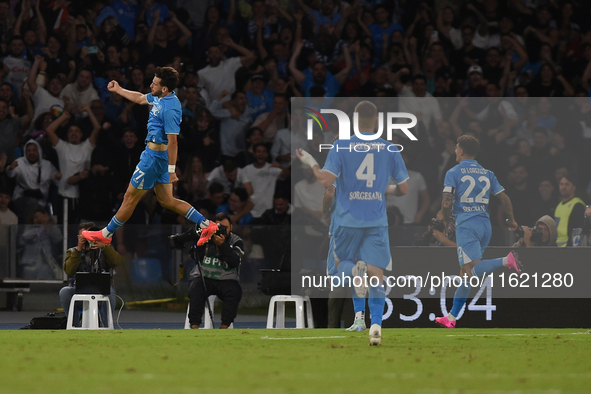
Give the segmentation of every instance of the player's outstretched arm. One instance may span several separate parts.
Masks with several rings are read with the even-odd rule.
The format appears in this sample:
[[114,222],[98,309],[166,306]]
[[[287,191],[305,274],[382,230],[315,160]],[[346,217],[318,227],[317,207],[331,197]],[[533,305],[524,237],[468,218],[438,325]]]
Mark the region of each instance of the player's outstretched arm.
[[496,196],[500,201],[501,205],[507,216],[507,220],[506,221],[508,226],[511,231],[517,230],[518,225],[514,218],[513,209],[511,201],[508,195],[504,191],[497,194]]
[[325,188],[330,186],[335,182],[336,176],[330,172],[322,170],[319,166],[317,162],[312,155],[311,155],[306,151],[302,149],[297,149],[296,154],[298,158],[301,162],[310,166],[319,182]]
[[144,105],[148,104],[146,97],[146,95],[139,92],[130,91],[121,87],[118,82],[113,80],[109,83],[107,87],[109,91],[118,93],[119,94],[130,101],[140,105]]

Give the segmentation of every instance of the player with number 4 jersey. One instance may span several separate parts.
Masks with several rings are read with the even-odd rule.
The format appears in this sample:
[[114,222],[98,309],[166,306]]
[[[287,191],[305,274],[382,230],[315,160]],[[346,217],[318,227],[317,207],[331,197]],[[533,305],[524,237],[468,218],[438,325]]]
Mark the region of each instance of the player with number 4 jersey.
[[[354,135],[348,140],[337,140],[328,155],[324,168],[321,170],[314,158],[308,153],[302,150],[297,151],[298,159],[311,166],[316,177],[325,188],[336,182],[335,210],[332,215],[333,231],[331,239],[336,269],[343,278],[350,278],[358,297],[364,299],[369,289],[369,298],[368,302],[371,315],[371,324],[369,338],[370,345],[381,345],[381,328],[385,299],[383,283],[383,271],[391,265],[385,195],[391,178],[397,182],[392,194],[403,195],[408,191],[408,172],[397,147],[388,141],[379,138],[369,141]],[[373,135],[378,118],[376,105],[368,101],[362,101],[355,108],[360,134]]]
[[481,278],[504,266],[516,270],[519,274],[521,265],[515,252],[511,252],[505,258],[482,260],[482,255],[491,238],[491,227],[488,209],[491,193],[498,198],[508,218],[507,222],[510,230],[515,230],[518,226],[514,219],[511,201],[498,181],[494,173],[482,167],[475,159],[479,149],[479,142],[474,136],[465,135],[458,137],[458,142],[455,149],[457,165],[448,171],[445,177],[442,201],[442,212],[446,227],[452,215],[452,208],[455,218],[457,250],[460,267],[460,276],[464,279],[463,283],[456,291],[451,312],[446,316],[436,318],[436,322],[440,325],[447,328],[455,328],[457,318],[465,304],[471,288],[468,280],[470,276],[475,275]]

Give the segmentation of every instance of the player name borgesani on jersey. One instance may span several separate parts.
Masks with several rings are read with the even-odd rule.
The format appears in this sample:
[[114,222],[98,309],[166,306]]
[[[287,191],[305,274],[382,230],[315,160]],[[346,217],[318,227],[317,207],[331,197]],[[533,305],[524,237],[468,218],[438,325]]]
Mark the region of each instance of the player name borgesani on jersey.
[[351,191],[349,194],[349,200],[377,200],[381,201],[383,200],[383,196],[381,192],[376,192],[378,191],[373,192],[355,191]]

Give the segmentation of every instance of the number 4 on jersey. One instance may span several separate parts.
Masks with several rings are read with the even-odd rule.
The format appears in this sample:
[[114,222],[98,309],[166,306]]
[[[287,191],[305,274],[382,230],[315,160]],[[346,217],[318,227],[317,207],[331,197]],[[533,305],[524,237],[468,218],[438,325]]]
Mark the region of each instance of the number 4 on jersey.
[[373,187],[373,183],[376,178],[374,171],[374,153],[368,153],[363,160],[360,165],[355,174],[358,180],[362,180],[366,181],[366,187],[370,188]]

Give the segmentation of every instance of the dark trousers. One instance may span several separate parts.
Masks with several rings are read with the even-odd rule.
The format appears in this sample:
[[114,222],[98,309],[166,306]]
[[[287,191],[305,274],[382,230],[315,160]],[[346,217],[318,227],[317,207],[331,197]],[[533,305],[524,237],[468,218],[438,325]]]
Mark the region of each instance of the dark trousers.
[[211,295],[215,295],[223,302],[222,315],[221,313],[222,325],[228,326],[233,322],[237,314],[238,307],[242,294],[242,290],[238,281],[232,280],[218,280],[205,278],[206,289],[204,289],[202,280],[199,276],[191,281],[188,288],[190,302],[189,319],[191,325],[200,325],[202,321],[202,317],[204,312],[206,299]]

